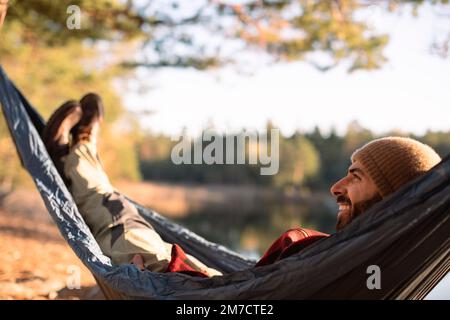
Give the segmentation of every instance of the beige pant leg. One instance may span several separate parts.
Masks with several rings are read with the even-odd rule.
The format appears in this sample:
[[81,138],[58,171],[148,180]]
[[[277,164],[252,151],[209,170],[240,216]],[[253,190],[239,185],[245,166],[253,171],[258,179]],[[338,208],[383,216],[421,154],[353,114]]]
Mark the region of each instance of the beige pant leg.
[[[83,142],[73,148],[65,160],[65,174],[71,183],[70,187],[72,194],[81,214],[90,228],[104,254],[110,257],[113,263],[118,264],[130,263],[135,254],[143,256],[145,268],[155,272],[161,272],[165,271],[171,259],[171,253],[172,245],[163,241],[159,235],[147,221],[140,216],[136,208],[129,201],[114,190],[98,158],[95,144]],[[216,270],[208,267],[192,256],[188,255],[189,260],[199,268],[207,272],[212,276],[221,274]]]

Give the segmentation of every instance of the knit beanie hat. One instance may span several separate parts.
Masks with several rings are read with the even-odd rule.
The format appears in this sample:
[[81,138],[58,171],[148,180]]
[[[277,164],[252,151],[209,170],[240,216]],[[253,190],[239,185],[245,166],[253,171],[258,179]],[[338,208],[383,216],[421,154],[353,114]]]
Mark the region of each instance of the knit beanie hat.
[[395,191],[408,182],[423,174],[441,161],[440,156],[429,146],[413,139],[401,137],[386,137],[371,141],[359,149],[354,152],[351,158],[352,162],[358,161],[362,163],[365,168],[377,187],[382,197],[385,197]]

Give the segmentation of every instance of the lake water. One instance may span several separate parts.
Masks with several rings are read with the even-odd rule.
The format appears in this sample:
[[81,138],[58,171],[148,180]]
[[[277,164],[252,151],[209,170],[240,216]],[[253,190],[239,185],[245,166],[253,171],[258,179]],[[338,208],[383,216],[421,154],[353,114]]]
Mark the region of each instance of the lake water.
[[175,219],[176,221],[192,230],[210,241],[222,244],[238,252],[256,257],[262,254],[281,234],[287,230],[301,226],[307,228],[318,230],[328,233],[333,232],[335,223],[335,214],[324,206],[316,205],[313,209],[307,205],[295,204],[267,204],[253,210],[249,210],[244,213],[227,209],[225,205],[221,210],[206,210],[198,212],[193,212],[182,218]]

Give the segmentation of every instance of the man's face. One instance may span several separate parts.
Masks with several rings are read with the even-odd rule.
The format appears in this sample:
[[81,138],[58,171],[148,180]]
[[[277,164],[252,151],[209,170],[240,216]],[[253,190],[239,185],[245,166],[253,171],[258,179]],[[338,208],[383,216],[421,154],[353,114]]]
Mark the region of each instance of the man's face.
[[6,14],[8,4],[8,0],[0,0],[0,28],[2,27]]
[[362,213],[370,208],[374,204],[382,199],[375,184],[369,176],[366,170],[362,164],[356,161],[349,167],[347,175],[332,186],[330,190],[339,205],[339,212],[338,212],[336,229],[340,230],[351,222],[355,218]]

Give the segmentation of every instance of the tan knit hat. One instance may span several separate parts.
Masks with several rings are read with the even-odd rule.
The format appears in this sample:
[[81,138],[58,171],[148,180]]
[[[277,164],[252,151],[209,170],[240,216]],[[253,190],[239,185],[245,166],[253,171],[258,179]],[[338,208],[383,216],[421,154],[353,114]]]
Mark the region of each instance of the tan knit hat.
[[401,137],[386,137],[371,141],[359,149],[354,152],[351,158],[352,162],[358,161],[362,163],[367,170],[369,175],[377,186],[382,198],[395,191],[408,182],[423,174],[441,161],[440,157],[431,147],[413,139]]

